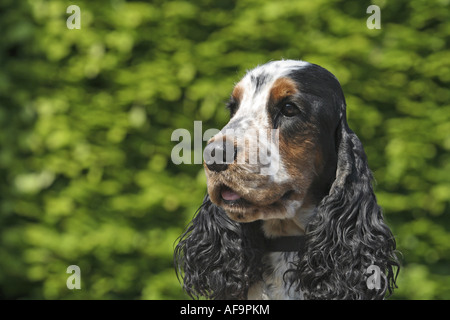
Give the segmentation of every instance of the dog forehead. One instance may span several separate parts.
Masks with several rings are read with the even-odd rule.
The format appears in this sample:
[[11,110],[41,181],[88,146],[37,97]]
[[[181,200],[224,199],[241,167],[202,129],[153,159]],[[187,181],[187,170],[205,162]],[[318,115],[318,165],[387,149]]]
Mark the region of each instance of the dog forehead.
[[266,84],[272,83],[277,79],[281,77],[287,76],[290,72],[307,67],[312,64],[307,62],[299,60],[281,60],[279,61],[273,61],[257,67],[247,72],[243,79],[250,83],[254,89],[258,89],[262,87]]
[[260,112],[264,109],[269,98],[272,87],[276,84],[278,80],[289,76],[290,73],[296,70],[304,68],[312,64],[299,60],[281,60],[279,61],[273,61],[257,67],[249,71],[235,87],[232,94],[235,99],[241,103],[237,113],[251,115],[253,119],[260,123],[265,120],[264,112]]
[[299,60],[282,60],[278,61],[273,61],[257,67],[247,72],[240,82],[236,85],[233,91],[233,96],[242,102],[243,98],[252,98],[263,95],[263,97],[267,95],[273,85],[278,79],[289,76],[293,71],[305,68],[311,64],[307,62]]

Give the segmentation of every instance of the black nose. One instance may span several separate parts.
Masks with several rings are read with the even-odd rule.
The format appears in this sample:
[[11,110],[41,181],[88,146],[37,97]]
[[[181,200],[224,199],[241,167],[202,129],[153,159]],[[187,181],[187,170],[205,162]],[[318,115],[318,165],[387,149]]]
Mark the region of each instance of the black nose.
[[223,171],[227,169],[229,164],[235,161],[236,155],[236,149],[232,141],[223,140],[219,139],[212,142],[207,145],[204,151],[204,159],[207,166],[209,170],[217,172]]

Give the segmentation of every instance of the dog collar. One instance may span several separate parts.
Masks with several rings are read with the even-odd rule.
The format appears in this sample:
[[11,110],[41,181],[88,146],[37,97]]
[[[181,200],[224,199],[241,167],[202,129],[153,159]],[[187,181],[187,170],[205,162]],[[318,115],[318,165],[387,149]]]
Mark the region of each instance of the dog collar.
[[265,238],[265,250],[269,252],[295,252],[304,251],[305,243],[305,236],[285,236],[281,237],[273,238],[269,239]]

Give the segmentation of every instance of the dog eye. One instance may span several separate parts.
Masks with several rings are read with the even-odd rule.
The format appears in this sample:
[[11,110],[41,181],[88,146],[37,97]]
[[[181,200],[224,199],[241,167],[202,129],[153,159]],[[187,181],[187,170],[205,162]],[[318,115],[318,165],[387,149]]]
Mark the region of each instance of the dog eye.
[[226,109],[228,109],[230,113],[230,118],[233,117],[233,116],[237,110],[237,102],[233,99],[231,99],[226,105]]
[[293,104],[291,103],[285,103],[282,107],[280,111],[282,115],[283,115],[286,117],[292,117],[300,113],[299,109]]

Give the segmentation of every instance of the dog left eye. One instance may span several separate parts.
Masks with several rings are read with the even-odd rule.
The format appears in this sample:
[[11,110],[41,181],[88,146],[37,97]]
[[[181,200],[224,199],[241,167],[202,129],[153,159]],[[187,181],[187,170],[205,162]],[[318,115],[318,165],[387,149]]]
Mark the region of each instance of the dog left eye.
[[282,115],[283,115],[286,117],[292,117],[300,113],[299,109],[293,104],[291,103],[285,103],[282,107],[280,111]]

